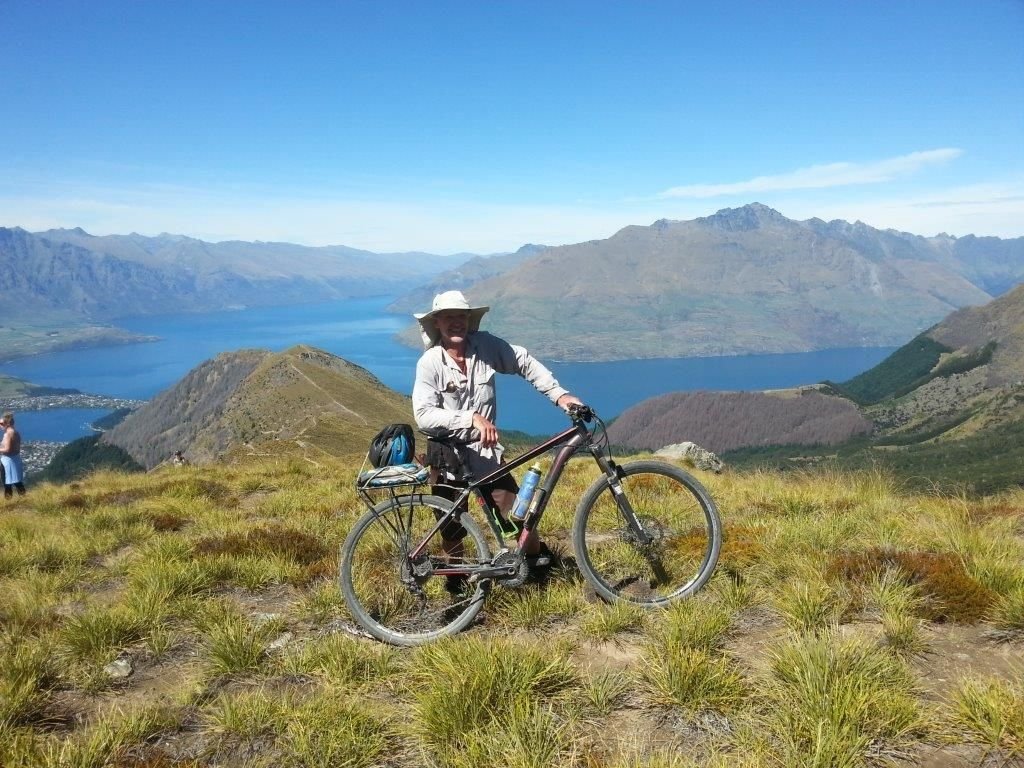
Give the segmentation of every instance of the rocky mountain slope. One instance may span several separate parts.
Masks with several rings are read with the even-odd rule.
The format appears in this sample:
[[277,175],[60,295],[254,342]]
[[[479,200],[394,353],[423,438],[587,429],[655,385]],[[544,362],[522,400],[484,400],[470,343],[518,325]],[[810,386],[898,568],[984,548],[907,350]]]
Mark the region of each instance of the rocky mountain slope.
[[795,221],[757,203],[689,221],[660,221],[650,226],[628,226],[608,239],[548,248],[508,269],[464,287],[472,301],[493,306],[485,326],[531,348],[536,354],[555,359],[594,360],[808,351],[829,348],[897,345],[961,307],[982,304],[1024,277],[1024,239],[925,237],[841,221]]
[[[961,309],[904,345],[879,365],[842,384],[828,382],[789,393],[679,393],[645,401],[624,412],[609,429],[614,442],[635,447],[653,448],[690,439],[714,450],[735,451],[724,458],[741,466],[756,463],[785,467],[829,460],[847,468],[883,466],[918,485],[953,485],[986,492],[1024,482],[1024,284],[985,305]],[[796,404],[781,399],[787,394]]]
[[176,450],[182,450],[190,462],[203,464],[238,454],[272,455],[298,453],[314,460],[319,455],[364,454],[373,435],[386,423],[412,421],[410,400],[386,387],[364,369],[319,349],[301,345],[276,354],[262,349],[223,353],[195,368],[173,387],[163,392],[103,436],[102,441],[122,448],[147,468],[167,460]]

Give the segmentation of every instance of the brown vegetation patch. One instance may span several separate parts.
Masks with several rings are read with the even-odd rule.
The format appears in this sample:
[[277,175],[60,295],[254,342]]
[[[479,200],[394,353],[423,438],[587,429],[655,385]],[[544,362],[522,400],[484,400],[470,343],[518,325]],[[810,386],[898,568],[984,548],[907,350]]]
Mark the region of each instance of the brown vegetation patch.
[[90,503],[88,498],[82,494],[77,492],[73,492],[65,496],[60,502],[60,506],[71,509],[83,509],[88,507]]
[[103,494],[98,497],[98,503],[116,506],[127,506],[138,501],[148,498],[154,492],[143,489],[129,489],[125,490],[114,491]]
[[688,440],[712,451],[720,452],[748,446],[767,445],[837,445],[857,435],[870,433],[872,424],[851,401],[812,390],[800,390],[795,396],[783,397],[761,392],[677,392],[650,398],[624,411],[607,430],[612,443],[638,449],[654,449]]
[[734,526],[726,529],[722,547],[717,567],[736,580],[741,580],[744,572],[761,558],[764,552],[764,546],[760,543],[765,533],[762,529],[748,526]]
[[1006,503],[995,503],[991,504],[979,503],[969,505],[967,513],[971,521],[983,523],[996,519],[1024,517],[1024,507],[1017,505]]
[[174,532],[179,531],[187,524],[191,521],[187,518],[182,517],[176,514],[168,512],[153,514],[150,521],[155,531],[160,532]]
[[311,566],[327,557],[330,553],[329,549],[317,538],[300,530],[280,525],[272,525],[254,529],[243,534],[236,533],[202,539],[196,543],[195,550],[198,554],[225,555],[235,556],[248,555],[277,555],[285,557],[300,565]]
[[996,594],[968,574],[959,558],[949,553],[908,552],[879,548],[853,552],[840,552],[833,557],[827,569],[827,576],[833,580],[841,580],[857,585],[863,585],[886,570],[892,570],[900,574],[907,583],[917,587],[923,599],[921,612],[923,617],[936,622],[947,621],[970,624],[982,619],[996,600]]
[[333,552],[331,554],[306,566],[304,573],[306,583],[318,580],[332,580],[338,575],[338,560],[337,553]]

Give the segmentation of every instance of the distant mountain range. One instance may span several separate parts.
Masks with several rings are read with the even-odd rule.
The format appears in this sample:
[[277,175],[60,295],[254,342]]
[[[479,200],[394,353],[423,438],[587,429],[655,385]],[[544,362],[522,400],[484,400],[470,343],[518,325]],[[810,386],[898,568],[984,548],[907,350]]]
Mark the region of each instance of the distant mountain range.
[[472,255],[442,256],[417,252],[381,254],[340,246],[314,248],[285,243],[209,242],[176,235],[145,237],[137,234],[95,237],[78,228],[31,233],[19,228],[0,228],[0,291],[5,298],[0,330],[0,354],[14,356],[87,343],[98,344],[137,339],[112,325],[117,318],[132,315],[209,311],[249,306],[287,305],[373,295],[392,295],[416,286]]
[[[496,258],[478,278],[458,272],[452,279],[474,302],[492,306],[484,325],[545,357],[568,360],[596,360],[793,352],[848,347],[899,345],[959,307],[982,304],[1024,279],[1024,238],[926,237],[840,221],[793,221],[767,206],[756,203],[690,221],[659,221],[650,226],[628,226],[607,239],[543,249],[525,259]],[[403,299],[394,306],[407,310],[413,302]],[[419,293],[415,303],[423,308],[426,297]]]
[[100,442],[123,449],[147,469],[167,460],[178,449],[193,463],[206,463],[251,455],[298,455],[314,460],[319,455],[364,455],[371,439],[386,423],[412,421],[411,400],[386,387],[365,369],[324,351],[303,344],[279,353],[262,350],[227,351],[193,369],[179,382],[136,411],[103,435]]
[[[208,311],[245,306],[286,305],[370,295],[399,296],[390,309],[404,314],[424,309],[437,291],[460,288],[474,301],[492,306],[484,325],[547,359],[600,360],[811,351],[830,348],[899,345],[958,308],[984,304],[1024,279],[1024,238],[921,236],[841,221],[794,221],[765,206],[756,203],[690,221],[659,221],[649,226],[629,226],[607,239],[554,247],[528,245],[511,254],[441,256],[419,252],[379,254],[341,246],[314,248],[284,243],[208,242],[176,235],[116,235],[97,237],[75,228],[36,233],[0,228],[0,289],[7,298],[0,324],[0,358],[78,345],[111,343],[135,338],[116,327],[116,318],[130,315]],[[418,336],[411,327],[404,340],[417,347]]]

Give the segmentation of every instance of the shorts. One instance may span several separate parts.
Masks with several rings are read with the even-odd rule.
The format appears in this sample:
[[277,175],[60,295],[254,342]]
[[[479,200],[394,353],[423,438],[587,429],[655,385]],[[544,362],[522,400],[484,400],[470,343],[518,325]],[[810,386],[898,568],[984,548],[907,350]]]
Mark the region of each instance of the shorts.
[[[507,517],[513,506],[519,489],[514,475],[510,474],[480,488],[487,505],[498,513],[500,521],[506,527],[512,525],[507,522]],[[432,468],[430,478],[432,494],[454,502],[467,484],[459,481],[448,481],[443,485],[437,485],[438,472]],[[465,528],[459,523],[450,521],[440,528],[442,537],[448,540],[462,540],[466,535]],[[440,520],[443,514],[435,509],[435,516]],[[468,512],[464,502],[462,513]]]

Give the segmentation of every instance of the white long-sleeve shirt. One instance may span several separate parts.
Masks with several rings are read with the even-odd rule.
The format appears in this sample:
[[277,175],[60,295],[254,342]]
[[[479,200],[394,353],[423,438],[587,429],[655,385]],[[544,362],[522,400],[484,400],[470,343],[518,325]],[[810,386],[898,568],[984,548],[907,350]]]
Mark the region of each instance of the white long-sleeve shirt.
[[[465,375],[439,344],[425,351],[418,362],[412,396],[414,417],[419,428],[428,434],[439,432],[453,433],[460,440],[470,439],[474,412],[497,425],[497,403],[494,377],[496,373],[521,375],[553,403],[569,391],[559,385],[552,373],[523,347],[513,345],[487,332],[475,331],[467,337]],[[491,449],[472,443],[467,453],[471,471],[477,478],[497,468],[504,449],[500,444]]]

